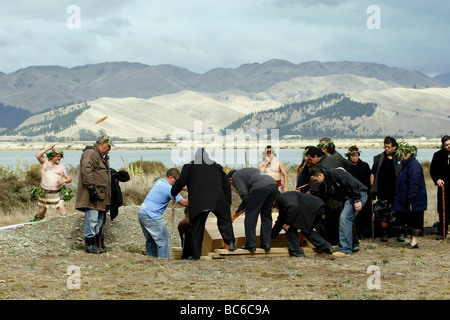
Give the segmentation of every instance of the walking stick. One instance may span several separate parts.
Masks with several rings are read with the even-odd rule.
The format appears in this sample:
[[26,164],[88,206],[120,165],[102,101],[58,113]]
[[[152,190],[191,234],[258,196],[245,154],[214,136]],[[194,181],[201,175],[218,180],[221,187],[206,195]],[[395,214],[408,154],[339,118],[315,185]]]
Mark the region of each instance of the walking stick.
[[372,245],[374,242],[374,237],[375,239],[374,234],[374,208],[373,199],[371,199],[372,213]]
[[173,259],[172,245],[172,241],[174,230],[175,211],[175,199],[174,197],[172,204],[172,214],[171,221],[172,225],[171,229],[170,244],[170,254]]
[[442,197],[443,215],[443,239],[445,242],[446,238],[446,233],[447,233],[446,229],[447,223],[446,225],[445,208],[445,188],[443,184],[442,189]]
[[298,191],[303,188],[310,185],[308,184],[310,183],[306,184],[305,184],[295,189]]

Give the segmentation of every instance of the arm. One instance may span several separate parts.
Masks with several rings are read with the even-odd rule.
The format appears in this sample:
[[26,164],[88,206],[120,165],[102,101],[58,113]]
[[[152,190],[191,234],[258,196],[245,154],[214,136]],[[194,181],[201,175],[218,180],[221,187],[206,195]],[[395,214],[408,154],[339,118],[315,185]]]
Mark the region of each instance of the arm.
[[62,166],[64,166],[63,177],[64,182],[62,183],[70,183],[72,182],[72,178],[69,174],[67,169],[65,165]]
[[55,143],[47,148],[41,150],[35,155],[39,162],[42,164],[45,162],[45,156],[44,158],[45,153],[49,151],[55,147]]
[[172,187],[171,192],[172,197],[176,196],[187,184],[189,178],[190,172],[190,164],[185,164],[182,169],[180,176],[176,181]]
[[184,207],[188,207],[189,203],[187,199],[183,198],[181,198],[177,203]]
[[285,166],[283,162],[281,160],[280,162],[280,169],[282,174],[284,178],[284,181],[283,192],[287,192],[288,190],[288,174]]

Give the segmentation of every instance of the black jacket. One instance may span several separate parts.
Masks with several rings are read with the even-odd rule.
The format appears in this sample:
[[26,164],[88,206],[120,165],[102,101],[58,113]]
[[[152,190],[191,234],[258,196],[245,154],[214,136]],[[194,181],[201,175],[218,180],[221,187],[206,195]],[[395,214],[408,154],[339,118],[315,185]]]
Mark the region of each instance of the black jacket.
[[130,176],[129,176],[128,172],[123,170],[117,171],[111,167],[111,195],[110,216],[113,221],[117,216],[119,207],[123,205],[123,198],[119,182],[126,182],[130,180]]
[[330,197],[336,200],[340,200],[344,201],[349,198],[353,198],[355,200],[360,200],[361,196],[360,195],[361,192],[367,192],[368,188],[355,178],[353,175],[341,168],[331,169],[328,170],[322,167],[325,177],[325,181],[320,185],[319,192],[319,196],[322,200],[326,201],[327,198]]
[[196,215],[201,212],[208,211],[213,211],[223,217],[231,220],[231,214],[230,210],[231,200],[231,187],[222,166],[209,159],[205,152],[203,156],[197,152],[195,160],[183,166],[180,176],[172,187],[171,192],[172,196],[177,195],[186,185],[188,190],[189,212],[190,221],[193,221]]
[[[431,177],[435,184],[437,183],[437,180],[442,179],[445,184],[445,196],[446,200],[445,202],[446,212],[449,212],[450,204],[450,165],[448,156],[449,156],[448,152],[444,148],[434,153],[431,163],[430,168],[430,173]],[[438,187],[437,195],[438,207],[438,212],[442,214],[443,210],[442,188]]]
[[277,198],[277,207],[279,210],[279,217],[276,223],[285,223],[288,225],[307,233],[315,227],[314,222],[317,221],[317,216],[322,216],[325,204],[320,198],[309,194],[293,191],[282,193],[280,193]]

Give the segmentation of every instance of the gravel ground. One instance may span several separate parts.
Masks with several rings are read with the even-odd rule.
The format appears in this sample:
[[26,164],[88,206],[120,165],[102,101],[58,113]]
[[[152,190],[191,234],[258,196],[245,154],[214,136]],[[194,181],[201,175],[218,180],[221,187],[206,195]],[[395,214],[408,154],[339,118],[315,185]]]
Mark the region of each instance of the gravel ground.
[[[238,257],[196,261],[150,258],[142,254],[145,247],[145,241],[137,219],[138,206],[122,207],[118,217],[113,222],[108,219],[105,232],[109,251],[100,255],[84,253],[83,226],[83,213],[72,213],[65,217],[51,216],[41,221],[9,230],[0,230],[0,300],[176,300],[180,301],[203,300],[255,300],[260,301],[281,300],[450,300],[450,243],[436,240],[434,234],[420,237],[418,250],[402,249],[403,245],[392,239],[386,243],[368,240],[361,241],[361,251],[349,257],[337,258],[324,254],[312,255],[302,258],[280,257]],[[179,222],[184,216],[182,207],[177,207],[175,222]],[[79,287],[75,288],[69,284],[75,274],[80,280]],[[179,236],[175,227],[173,246],[179,246]],[[170,230],[171,208],[164,216]],[[73,267],[78,268],[78,273],[71,272]]]

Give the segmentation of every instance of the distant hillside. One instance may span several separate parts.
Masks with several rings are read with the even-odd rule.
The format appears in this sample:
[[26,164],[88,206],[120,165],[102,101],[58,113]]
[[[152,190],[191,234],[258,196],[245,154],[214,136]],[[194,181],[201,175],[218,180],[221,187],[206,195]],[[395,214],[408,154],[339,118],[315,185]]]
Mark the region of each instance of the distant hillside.
[[152,97],[175,93],[187,90],[199,92],[215,93],[230,90],[235,90],[251,93],[257,93],[264,92],[278,83],[300,77],[311,77],[326,76],[336,74],[349,74],[376,79],[387,82],[392,82],[399,86],[410,88],[443,87],[442,83],[421,73],[374,63],[352,62],[307,62],[296,64],[287,61],[274,59],[263,63],[244,64],[237,68],[219,68],[211,70],[203,74],[194,73],[186,69],[170,65],[149,66],[141,63],[119,62],[108,62],[68,68],[57,66],[31,66],[9,74],[0,74],[0,102],[29,110],[35,113],[55,106],[64,105],[73,101],[84,101],[93,100],[104,97],[117,98],[133,97],[147,99]]
[[359,127],[358,119],[364,117],[369,117],[373,115],[376,109],[377,105],[373,103],[362,103],[354,101],[344,94],[329,94],[320,98],[303,102],[289,104],[273,110],[262,111],[245,116],[229,125],[226,129],[241,129],[245,131],[249,129],[267,129],[278,128],[280,137],[287,135],[300,135],[304,138],[313,138],[326,135],[330,136],[347,137],[352,137],[357,136],[353,131]]
[[[186,90],[145,99],[132,97],[122,98],[100,98],[51,110],[34,115],[27,119],[11,132],[15,136],[6,136],[1,139],[21,139],[26,136],[33,140],[44,139],[48,136],[68,141],[94,137],[101,132],[106,132],[112,136],[131,141],[167,140],[177,133],[182,138],[192,133],[195,124],[201,122],[203,132],[210,128],[221,130],[232,127],[237,128],[245,124],[247,128],[259,129],[265,128],[280,129],[282,135],[289,135],[293,133],[316,138],[326,135],[353,137],[381,137],[389,134],[398,137],[439,137],[445,134],[450,126],[450,87],[418,89],[399,87],[397,83],[347,74],[343,75],[336,74],[328,76],[300,77],[277,83],[265,91],[257,93],[250,93],[238,90],[229,90],[211,93]],[[108,118],[97,125],[96,121],[104,117]]]
[[80,106],[80,105],[65,106],[53,109],[49,111],[35,115],[23,122],[6,130],[3,134],[8,135],[16,135],[29,137],[40,136],[46,136],[58,134],[58,133],[67,129],[76,124],[76,118],[86,110],[91,107],[85,103]]
[[20,123],[32,115],[32,113],[28,110],[23,109],[8,105],[4,105],[4,104],[0,102],[0,128],[7,128],[11,127]]
[[448,86],[450,86],[450,73],[443,73],[445,74],[440,74],[434,77],[434,79]]

